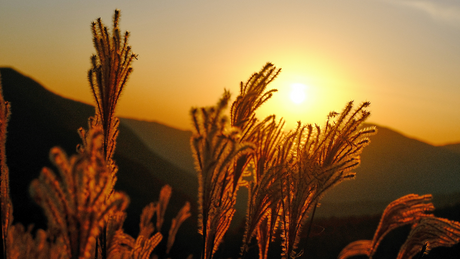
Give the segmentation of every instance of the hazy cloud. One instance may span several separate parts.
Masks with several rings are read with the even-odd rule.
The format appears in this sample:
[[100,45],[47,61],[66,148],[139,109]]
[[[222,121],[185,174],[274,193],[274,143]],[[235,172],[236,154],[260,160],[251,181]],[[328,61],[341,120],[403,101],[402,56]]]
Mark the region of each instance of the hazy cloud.
[[427,14],[435,20],[451,24],[452,25],[460,26],[460,1],[456,0],[436,0],[438,1],[430,0],[386,0],[385,2],[391,3],[397,5],[405,6],[411,8],[419,10]]

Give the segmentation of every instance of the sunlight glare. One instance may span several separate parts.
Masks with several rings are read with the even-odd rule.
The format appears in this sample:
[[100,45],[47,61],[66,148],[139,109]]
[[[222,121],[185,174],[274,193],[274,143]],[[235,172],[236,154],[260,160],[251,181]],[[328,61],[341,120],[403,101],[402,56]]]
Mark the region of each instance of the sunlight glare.
[[296,83],[291,85],[291,90],[290,97],[291,99],[294,103],[299,104],[303,103],[306,99],[306,87],[304,84]]

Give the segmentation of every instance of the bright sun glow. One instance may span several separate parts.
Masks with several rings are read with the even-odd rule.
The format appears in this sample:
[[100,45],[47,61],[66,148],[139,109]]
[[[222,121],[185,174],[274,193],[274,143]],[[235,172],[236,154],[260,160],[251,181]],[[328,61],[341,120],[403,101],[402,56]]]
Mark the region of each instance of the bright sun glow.
[[306,98],[306,86],[302,84],[298,83],[294,84],[292,84],[291,87],[290,97],[293,102],[297,104],[300,104],[304,102]]

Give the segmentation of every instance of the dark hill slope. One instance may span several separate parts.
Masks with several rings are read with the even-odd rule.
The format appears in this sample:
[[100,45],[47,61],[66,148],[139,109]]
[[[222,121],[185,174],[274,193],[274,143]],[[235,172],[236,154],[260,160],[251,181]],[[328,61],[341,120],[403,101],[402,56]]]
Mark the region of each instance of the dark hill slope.
[[455,143],[457,144],[450,144],[442,146],[442,148],[444,148],[460,155],[460,143]]
[[195,176],[196,175],[192,153],[190,146],[190,139],[192,135],[191,131],[180,130],[155,122],[143,121],[125,118],[121,118],[121,122],[130,128],[146,145],[152,151],[183,170],[186,171]]
[[442,147],[437,147],[405,136],[386,127],[378,126],[378,134],[371,137],[371,143],[364,151],[362,155],[362,165],[356,170],[357,174],[356,179],[342,183],[326,195],[326,200],[339,200],[345,198],[351,201],[367,200],[390,201],[409,193],[428,194],[446,194],[460,191],[460,155]]
[[[458,193],[460,188],[460,153],[454,152],[457,146],[441,147],[434,146],[405,136],[391,129],[377,125],[378,133],[371,137],[371,144],[363,150],[361,166],[356,169],[357,175],[356,180],[346,181],[338,185],[325,195],[322,208],[326,215],[353,215],[353,211],[363,211],[357,214],[376,212],[380,211],[391,201],[409,193],[417,193],[421,194],[430,193],[435,194],[435,198],[440,194]],[[143,140],[149,148],[172,163],[193,170],[193,162],[184,163],[183,157],[192,157],[189,141],[191,135],[191,131],[182,131],[162,125],[156,122],[151,122],[123,119],[122,121],[127,125]],[[174,147],[168,145],[166,140],[174,140]],[[460,201],[459,196],[456,201]],[[322,214],[320,209],[318,213]]]
[[[76,145],[81,142],[76,130],[81,127],[87,128],[87,118],[94,114],[94,107],[61,97],[48,91],[32,79],[22,75],[11,68],[0,68],[4,95],[5,99],[11,103],[12,112],[8,126],[7,145],[6,143],[7,162],[10,172],[10,189],[13,202],[15,220],[27,225],[33,223],[43,228],[45,223],[42,211],[29,197],[28,189],[31,181],[37,177],[42,167],[47,166],[55,169],[48,160],[49,149],[54,146],[60,146],[70,155],[75,153]],[[196,179],[150,151],[140,139],[125,125],[121,123],[116,152],[114,158],[119,167],[118,180],[115,189],[124,191],[130,196],[131,200],[125,225],[127,231],[137,235],[140,214],[144,206],[150,202],[157,200],[160,189],[166,182],[173,187],[173,193],[166,217],[166,221],[172,218],[186,201],[190,201],[194,211],[197,191]],[[188,234],[196,232],[195,219],[189,219],[184,227]],[[165,228],[167,231],[169,222],[165,222]]]

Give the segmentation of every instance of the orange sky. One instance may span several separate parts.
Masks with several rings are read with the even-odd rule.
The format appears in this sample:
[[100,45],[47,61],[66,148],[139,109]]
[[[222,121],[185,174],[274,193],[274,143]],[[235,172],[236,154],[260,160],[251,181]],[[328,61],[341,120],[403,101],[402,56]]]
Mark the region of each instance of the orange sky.
[[[269,61],[284,70],[271,86],[281,91],[260,111],[261,117],[273,113],[286,118],[288,125],[293,125],[298,121],[322,124],[330,110],[340,111],[349,100],[372,102],[370,122],[390,127],[412,137],[434,144],[460,142],[460,1],[389,0],[281,1],[277,0],[251,1],[158,0],[138,1],[59,1],[55,0],[35,1],[7,1],[0,3],[0,66],[10,66],[35,79],[51,90],[61,95],[88,103],[93,103],[85,73],[90,67],[89,56],[94,53],[91,37],[90,23],[100,16],[106,24],[110,24],[115,7],[121,10],[121,28],[132,32],[131,45],[140,58],[133,63],[134,70],[117,109],[119,116],[158,121],[182,129],[190,129],[189,109],[193,106],[213,105],[226,87],[237,96],[239,84]],[[289,90],[292,83],[301,83],[307,86],[307,101],[300,106],[289,101]]]

